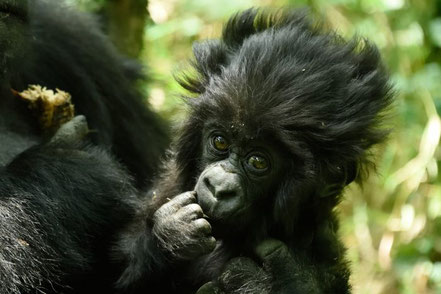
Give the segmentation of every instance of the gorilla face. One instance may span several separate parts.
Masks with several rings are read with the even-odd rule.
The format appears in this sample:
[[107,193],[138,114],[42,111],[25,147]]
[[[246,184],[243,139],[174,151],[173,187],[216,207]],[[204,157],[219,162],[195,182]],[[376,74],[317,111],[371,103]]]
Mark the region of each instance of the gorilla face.
[[229,128],[218,125],[208,124],[203,133],[201,164],[201,172],[196,185],[197,199],[205,214],[216,223],[227,224],[242,222],[252,214],[255,215],[257,210],[264,207],[271,190],[275,189],[280,179],[280,174],[283,169],[282,160],[284,153],[279,146],[268,139],[251,136],[238,135]]

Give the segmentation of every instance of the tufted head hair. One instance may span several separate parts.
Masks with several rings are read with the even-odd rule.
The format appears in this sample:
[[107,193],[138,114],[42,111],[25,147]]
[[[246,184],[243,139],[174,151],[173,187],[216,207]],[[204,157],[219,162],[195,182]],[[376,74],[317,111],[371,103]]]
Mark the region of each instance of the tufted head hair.
[[[369,161],[368,149],[386,138],[387,132],[383,125],[383,117],[392,101],[392,93],[388,75],[383,66],[377,48],[366,39],[356,38],[347,41],[334,32],[326,29],[320,24],[314,24],[305,11],[289,10],[272,11],[255,9],[249,9],[234,16],[228,21],[219,40],[204,41],[194,45],[193,74],[183,74],[177,81],[192,94],[187,97],[190,112],[179,133],[176,152],[176,160],[184,175],[192,174],[197,170],[198,146],[204,123],[213,119],[229,128],[236,129],[239,137],[245,139],[263,136],[272,138],[292,154],[291,171],[285,172],[292,177],[284,181],[279,191],[283,190],[282,196],[276,199],[275,208],[290,214],[289,196],[298,193],[316,195],[320,198],[331,196],[331,207],[337,203],[342,190],[346,185],[359,177],[360,172]],[[299,175],[303,177],[301,185],[291,175]]]

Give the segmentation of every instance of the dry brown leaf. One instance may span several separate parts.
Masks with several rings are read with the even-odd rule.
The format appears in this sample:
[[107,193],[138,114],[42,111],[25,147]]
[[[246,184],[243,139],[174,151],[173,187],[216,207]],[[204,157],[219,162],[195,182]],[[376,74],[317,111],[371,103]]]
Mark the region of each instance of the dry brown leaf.
[[13,90],[12,91],[15,96],[27,102],[29,107],[38,120],[41,128],[45,132],[53,132],[59,128],[64,123],[71,120],[74,116],[74,106],[71,101],[71,95],[64,91],[57,89],[54,91],[38,85],[30,85],[27,90],[20,92]]

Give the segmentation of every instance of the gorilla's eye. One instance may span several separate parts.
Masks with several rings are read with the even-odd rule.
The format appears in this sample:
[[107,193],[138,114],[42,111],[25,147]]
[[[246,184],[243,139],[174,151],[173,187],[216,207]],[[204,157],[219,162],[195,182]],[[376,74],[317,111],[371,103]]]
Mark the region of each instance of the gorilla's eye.
[[266,159],[262,156],[257,155],[253,155],[249,157],[247,163],[252,167],[257,170],[262,171],[266,170],[268,167],[268,163]]
[[214,136],[212,140],[214,148],[219,151],[224,152],[228,150],[229,146],[228,142],[223,136],[217,135],[215,136]]

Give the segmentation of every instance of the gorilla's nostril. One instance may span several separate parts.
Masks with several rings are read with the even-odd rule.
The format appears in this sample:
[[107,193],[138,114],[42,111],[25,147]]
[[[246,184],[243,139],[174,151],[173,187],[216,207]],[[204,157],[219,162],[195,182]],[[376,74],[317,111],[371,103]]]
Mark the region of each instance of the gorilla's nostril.
[[212,194],[214,197],[215,192],[215,188],[214,187],[210,182],[208,177],[205,177],[203,180],[203,182],[207,188]]
[[221,191],[216,191],[215,196],[217,199],[221,199],[232,198],[236,196],[237,195],[236,191],[232,190],[219,190]]

